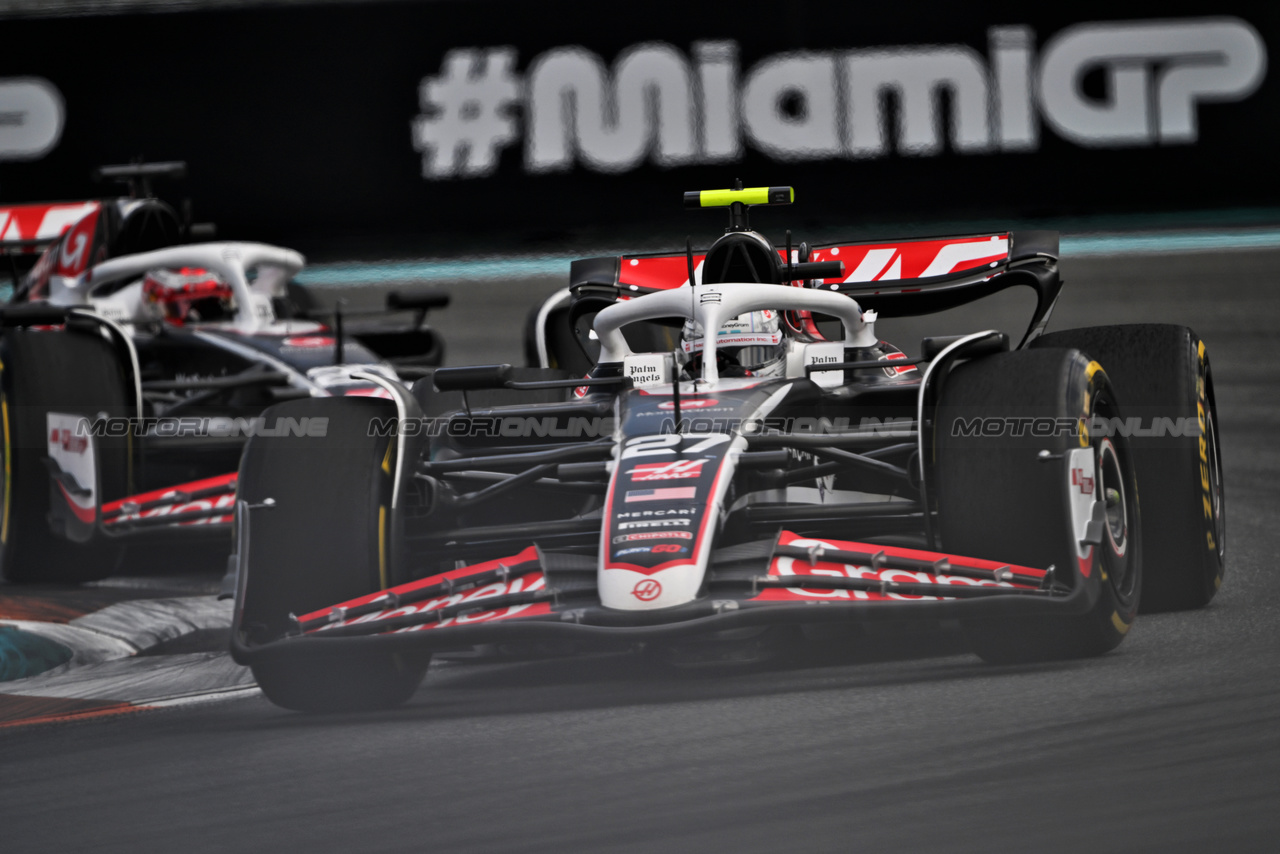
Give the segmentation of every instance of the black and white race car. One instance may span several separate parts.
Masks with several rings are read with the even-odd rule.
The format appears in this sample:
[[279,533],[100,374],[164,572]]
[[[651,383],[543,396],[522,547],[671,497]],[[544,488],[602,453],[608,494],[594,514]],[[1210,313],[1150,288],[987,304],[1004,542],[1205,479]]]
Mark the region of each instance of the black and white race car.
[[[1204,344],[1186,328],[1148,325],[1043,332],[1059,290],[1057,235],[1021,232],[922,240],[779,248],[748,227],[748,206],[791,202],[790,187],[688,193],[686,205],[729,208],[731,227],[704,252],[586,259],[573,264],[569,289],[539,309],[535,344],[542,366],[444,368],[410,386],[388,381],[391,399],[313,398],[268,408],[268,418],[328,418],[325,436],[254,436],[245,447],[237,506],[237,597],[231,649],[276,704],[302,710],[389,706],[412,695],[432,653],[489,644],[535,650],[544,642],[590,650],[636,645],[729,659],[779,628],[851,621],[959,619],[976,653],[993,662],[1014,662],[1097,655],[1121,643],[1143,601],[1160,608],[1196,607],[1212,598],[1223,573],[1223,503],[1211,374]],[[1016,286],[1030,287],[1037,301],[1026,335],[1015,347],[997,330],[923,341],[921,358],[911,359],[875,334],[878,318],[933,313]],[[824,337],[825,318],[838,319],[841,333]]]
[[[136,555],[150,545],[182,544],[188,560],[196,547],[215,557],[229,553],[238,461],[248,436],[276,430],[306,431],[307,424],[263,419],[263,410],[280,400],[316,396],[392,396],[387,387],[440,363],[442,348],[437,334],[422,323],[427,310],[448,303],[442,292],[390,293],[385,317],[336,318],[334,326],[305,317],[297,304],[306,294],[291,282],[305,262],[296,251],[257,243],[229,242],[182,243],[189,232],[169,205],[142,192],[141,197],[0,207],[0,248],[15,265],[13,294],[0,309],[0,420],[5,481],[0,507],[0,573],[9,581],[83,581],[107,576],[121,565],[128,544]],[[132,164],[103,170],[138,186],[180,170],[181,164]],[[23,259],[36,261],[22,277],[16,267]]]

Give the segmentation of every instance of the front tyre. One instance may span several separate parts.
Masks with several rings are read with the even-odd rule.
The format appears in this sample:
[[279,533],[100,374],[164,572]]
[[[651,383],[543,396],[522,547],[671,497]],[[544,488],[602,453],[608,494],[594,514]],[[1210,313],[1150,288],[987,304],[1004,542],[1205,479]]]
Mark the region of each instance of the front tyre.
[[1102,363],[1123,402],[1126,416],[1121,428],[1129,435],[1138,481],[1142,489],[1146,541],[1143,610],[1151,612],[1200,608],[1209,602],[1222,584],[1226,544],[1224,491],[1212,373],[1205,343],[1189,328],[1169,325],[1136,324],[1066,330],[1039,337],[1033,347],[1075,347]]
[[[395,467],[395,438],[372,434],[369,424],[395,416],[395,407],[385,400],[354,398],[312,398],[279,404],[264,412],[265,423],[305,424],[308,435],[255,436],[246,444],[239,475],[239,498],[257,506],[270,497],[275,505],[251,510],[247,579],[240,630],[248,644],[272,642],[287,634],[290,614],[300,615],[389,587],[398,582],[389,563],[391,477]],[[430,656],[409,657],[376,649],[353,651],[319,639],[269,651],[250,663],[257,683],[269,700],[285,708],[308,712],[364,711],[392,707],[411,698],[425,672]]]
[[365,712],[393,708],[403,704],[413,696],[422,681],[426,666],[426,659],[393,653],[333,653],[326,650],[300,649],[290,655],[254,662],[251,667],[256,682],[267,698],[277,706],[295,711],[311,713]]
[[1091,606],[1084,614],[994,621],[965,621],[963,625],[973,650],[987,662],[1016,663],[1096,656],[1115,648],[1127,634],[1137,612],[1142,574],[1142,530],[1132,455],[1123,436],[1100,437],[1088,431],[1094,417],[1118,417],[1121,410],[1102,366],[1074,350],[1048,349],[1003,354],[961,364],[946,381],[936,420],[938,518],[944,550],[1043,569],[1054,566],[1057,581],[1084,587]]

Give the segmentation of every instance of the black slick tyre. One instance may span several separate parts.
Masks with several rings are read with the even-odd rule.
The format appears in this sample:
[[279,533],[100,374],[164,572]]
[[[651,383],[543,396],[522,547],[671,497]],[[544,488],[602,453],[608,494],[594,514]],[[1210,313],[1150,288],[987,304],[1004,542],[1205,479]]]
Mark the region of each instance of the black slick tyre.
[[[390,402],[366,398],[320,398],[279,403],[263,413],[267,425],[296,425],[309,435],[254,436],[246,445],[239,474],[239,497],[256,506],[271,498],[274,505],[251,510],[247,576],[240,629],[248,645],[281,639],[290,629],[289,614],[300,615],[394,585],[397,580],[388,564],[389,504],[395,448],[395,437],[370,435],[370,421],[395,416]],[[412,696],[425,672],[429,657],[410,657],[381,650],[336,649],[326,640],[304,641],[251,662],[256,682],[270,701],[285,708],[309,712],[363,711],[397,706]]]
[[946,379],[937,413],[935,437],[937,509],[943,551],[1043,569],[1053,567],[1055,580],[1084,590],[1090,607],[1081,614],[961,622],[972,647],[982,659],[995,663],[1021,663],[1101,655],[1117,646],[1128,632],[1137,611],[1142,578],[1142,532],[1133,463],[1125,438],[1091,436],[1087,427],[1094,415],[1119,416],[1117,401],[1103,369],[1076,350],[1044,349],[1001,354],[964,363]]
[[1122,403],[1143,502],[1145,541],[1143,608],[1144,612],[1180,610],[1202,607],[1212,599],[1222,583],[1225,566],[1225,506],[1217,420],[1209,358],[1203,341],[1189,328],[1174,325],[1136,324],[1064,330],[1040,337],[1033,347],[1075,347],[1103,365]]
[[[100,415],[126,417],[133,414],[124,370],[115,349],[99,335],[88,331],[7,329],[0,344],[0,428],[3,432],[0,467],[5,477],[0,509],[0,573],[10,582],[75,583],[104,578],[116,570],[124,550],[119,544],[96,535],[88,543],[73,542],[52,529],[50,519],[53,499],[48,457],[48,414],[52,412],[83,416],[93,421]],[[101,495],[98,503],[124,497],[130,490],[130,438],[95,437]]]

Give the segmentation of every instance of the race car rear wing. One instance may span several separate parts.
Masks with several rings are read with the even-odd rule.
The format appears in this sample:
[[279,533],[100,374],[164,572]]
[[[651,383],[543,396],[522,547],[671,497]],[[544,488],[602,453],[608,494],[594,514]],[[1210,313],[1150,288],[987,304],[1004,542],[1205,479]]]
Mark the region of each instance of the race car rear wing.
[[100,208],[100,202],[94,201],[25,204],[0,206],[0,251],[7,254],[29,252],[57,241],[65,232],[86,216],[95,212]]
[[[1056,268],[1060,250],[1057,231],[1023,231],[1004,233],[892,241],[824,244],[811,249],[807,262],[842,262],[845,271],[841,277],[810,280],[808,285],[855,297],[861,308],[874,310],[884,317],[914,316],[935,313],[968,303],[1014,286],[1028,286],[1037,292],[1037,304],[1023,344],[1043,330],[1062,285]],[[705,254],[654,254],[593,257],[572,262],[569,288],[577,296],[600,303],[688,285],[690,265],[699,282]]]

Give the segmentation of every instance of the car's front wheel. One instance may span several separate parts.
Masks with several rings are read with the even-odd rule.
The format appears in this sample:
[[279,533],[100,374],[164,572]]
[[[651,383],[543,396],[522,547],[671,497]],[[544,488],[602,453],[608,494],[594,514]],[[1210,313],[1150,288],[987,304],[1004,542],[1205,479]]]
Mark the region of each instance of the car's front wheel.
[[[290,614],[298,616],[392,586],[399,581],[389,561],[391,477],[395,467],[396,440],[369,429],[372,423],[395,415],[392,404],[373,398],[319,398],[280,403],[264,412],[266,423],[306,424],[306,435],[254,436],[245,447],[239,475],[239,498],[252,506],[248,536],[247,578],[244,583],[239,642],[249,646],[279,640],[291,629]],[[285,708],[309,712],[353,711],[386,708],[405,702],[419,686],[430,658],[426,655],[410,657],[378,648],[356,650],[321,639],[306,639],[252,659],[251,665],[256,681],[269,700]]]
[[1089,611],[1077,615],[963,623],[972,647],[985,661],[1008,663],[1084,657],[1106,653],[1122,641],[1136,617],[1142,579],[1142,530],[1133,460],[1124,436],[1103,437],[1090,432],[1094,417],[1120,417],[1120,408],[1103,368],[1074,349],[1044,349],[1003,354],[964,363],[947,379],[935,422],[937,505],[942,547],[949,552],[1053,570],[1057,583],[1084,588],[1090,603]]

